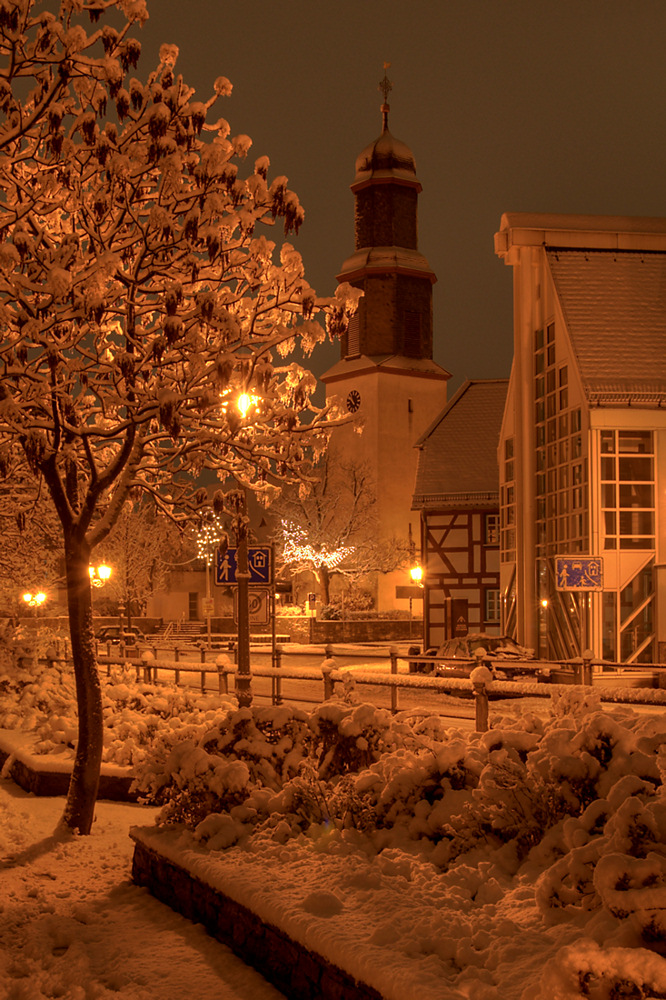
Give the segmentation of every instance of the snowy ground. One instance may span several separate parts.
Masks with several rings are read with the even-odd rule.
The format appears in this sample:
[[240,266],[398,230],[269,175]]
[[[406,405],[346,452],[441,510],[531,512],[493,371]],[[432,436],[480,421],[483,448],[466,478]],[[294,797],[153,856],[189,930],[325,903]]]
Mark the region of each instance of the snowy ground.
[[[387,1000],[652,1000],[666,997],[666,721],[664,708],[615,706],[601,713],[596,692],[569,687],[540,717],[513,703],[493,713],[494,728],[486,734],[463,732],[432,716],[394,716],[365,703],[328,702],[308,714],[289,706],[240,710],[233,704],[132,682],[131,676],[115,675],[105,680],[106,766],[133,767],[141,790],[163,809],[149,807],[99,803],[92,837],[55,842],[49,838],[62,809],[62,800],[36,800],[0,779],[0,984],[7,984],[6,1000],[107,1000],[112,995],[137,1000],[190,997],[195,981],[197,1000],[236,998],[258,1000],[279,995],[216,942],[129,883],[133,835],[159,845],[160,852],[376,989]],[[32,734],[42,763],[69,755],[76,734],[71,679],[64,669],[22,676],[13,669],[0,684],[0,724]]]
[[196,995],[197,1000],[278,1000],[282,995],[217,941],[130,882],[130,868],[133,845],[128,836],[129,825],[151,823],[155,808],[99,802],[92,836],[57,842],[51,836],[62,811],[63,799],[37,798],[22,791],[10,781],[0,780],[0,997],[4,1000],[40,1000],[57,997],[63,1000],[183,1000]]

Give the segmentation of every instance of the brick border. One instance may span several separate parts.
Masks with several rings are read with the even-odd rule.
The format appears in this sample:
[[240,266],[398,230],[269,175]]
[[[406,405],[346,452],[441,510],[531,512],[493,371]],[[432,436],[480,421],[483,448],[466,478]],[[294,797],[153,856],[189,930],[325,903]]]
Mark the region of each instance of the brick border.
[[209,886],[133,836],[135,843],[132,867],[132,879],[138,885],[148,888],[152,895],[185,917],[204,926],[208,933],[226,945],[247,964],[252,966],[290,1000],[382,1000],[382,994],[292,939],[283,930],[264,922],[248,908]]
[[[7,776],[25,791],[40,796],[62,796],[67,794],[71,775],[70,771],[52,771],[35,768],[16,755],[12,762]],[[101,773],[97,799],[116,801],[136,802],[138,795],[129,791],[134,776],[109,775]],[[0,771],[8,760],[14,754],[0,746]]]

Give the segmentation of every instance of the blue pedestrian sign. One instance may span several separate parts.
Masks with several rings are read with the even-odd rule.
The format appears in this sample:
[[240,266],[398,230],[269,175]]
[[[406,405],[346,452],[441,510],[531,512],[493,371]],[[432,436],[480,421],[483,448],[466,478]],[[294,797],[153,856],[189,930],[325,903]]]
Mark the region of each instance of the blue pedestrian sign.
[[[248,582],[252,585],[266,585],[272,583],[271,548],[267,547],[248,546],[248,563],[250,578]],[[238,548],[229,546],[223,553],[219,548],[216,553],[215,574],[215,584],[223,586],[237,584],[237,556]]]
[[562,591],[603,591],[603,561],[601,557],[571,556],[569,557],[556,557],[556,589]]

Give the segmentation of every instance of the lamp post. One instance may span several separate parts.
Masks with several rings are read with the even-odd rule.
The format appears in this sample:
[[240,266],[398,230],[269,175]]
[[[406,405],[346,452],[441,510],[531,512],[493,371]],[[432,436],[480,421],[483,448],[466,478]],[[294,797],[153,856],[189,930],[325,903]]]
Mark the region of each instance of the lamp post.
[[[423,569],[419,564],[415,564],[410,569],[410,577],[412,581],[412,585],[420,587],[422,586]],[[410,622],[409,629],[409,638],[412,639],[412,605],[413,597],[410,592],[409,605],[409,618]]]
[[543,655],[547,660],[548,656],[548,630],[549,624],[548,620],[549,600],[545,597],[540,600],[541,615],[539,625],[539,656]]

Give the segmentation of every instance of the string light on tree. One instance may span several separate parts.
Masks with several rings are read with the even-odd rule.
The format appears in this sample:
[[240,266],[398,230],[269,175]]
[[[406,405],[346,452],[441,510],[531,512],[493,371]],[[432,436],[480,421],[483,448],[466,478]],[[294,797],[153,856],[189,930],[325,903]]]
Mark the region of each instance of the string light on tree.
[[330,551],[324,546],[317,548],[307,542],[304,532],[291,522],[283,520],[281,524],[283,537],[283,557],[286,563],[310,563],[315,567],[326,566],[330,571],[341,564],[343,560],[354,552],[354,546],[342,546]]
[[221,539],[225,534],[225,530],[223,522],[219,516],[215,514],[211,514],[202,521],[196,535],[197,550],[197,554],[200,559],[204,559],[209,566],[214,558],[215,551]]

